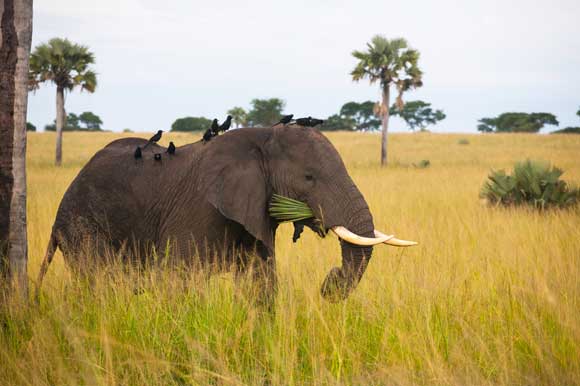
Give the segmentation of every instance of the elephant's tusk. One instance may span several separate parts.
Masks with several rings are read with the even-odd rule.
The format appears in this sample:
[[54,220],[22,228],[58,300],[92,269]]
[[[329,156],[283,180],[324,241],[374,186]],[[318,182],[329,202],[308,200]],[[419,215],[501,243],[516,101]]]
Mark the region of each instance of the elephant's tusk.
[[381,232],[377,230],[374,230],[375,237],[388,237],[388,238],[384,243],[389,245],[401,247],[406,247],[411,246],[418,245],[418,243],[414,241],[411,241],[403,240],[395,238],[391,235],[392,236],[387,236]]
[[375,238],[363,237],[353,233],[346,228],[342,226],[336,226],[331,229],[337,236],[346,241],[352,244],[363,246],[371,246],[387,242],[392,236],[381,235]]

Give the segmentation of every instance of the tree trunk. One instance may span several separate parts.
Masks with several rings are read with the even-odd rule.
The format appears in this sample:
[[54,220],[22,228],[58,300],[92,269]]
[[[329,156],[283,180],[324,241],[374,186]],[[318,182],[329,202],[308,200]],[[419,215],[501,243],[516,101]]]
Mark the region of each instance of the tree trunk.
[[0,4],[0,96],[0,168],[0,272],[1,284],[11,283],[20,294],[27,295],[27,241],[26,218],[26,118],[28,87],[28,63],[31,45],[32,25],[32,0],[3,0]]
[[62,162],[62,131],[64,127],[66,116],[65,118],[64,99],[64,88],[57,85],[56,106],[57,115],[56,120],[56,157],[55,162],[56,166],[60,166]]
[[387,138],[388,130],[388,123],[390,114],[389,110],[390,98],[390,85],[388,85],[383,87],[382,100],[383,109],[382,126],[381,151],[381,166],[387,166],[387,154],[388,136]]

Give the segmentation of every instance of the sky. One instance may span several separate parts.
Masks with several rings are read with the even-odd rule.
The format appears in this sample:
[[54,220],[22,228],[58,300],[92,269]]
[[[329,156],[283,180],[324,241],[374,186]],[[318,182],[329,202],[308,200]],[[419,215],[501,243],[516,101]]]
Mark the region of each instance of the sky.
[[[386,1],[298,0],[288,1],[266,0],[165,0],[109,0],[89,1],[67,0],[35,0],[34,6],[33,47],[54,37],[61,37],[89,47],[97,59],[93,67],[98,75],[98,87],[94,94],[76,90],[66,96],[66,112],[92,111],[101,117],[107,130],[120,131],[126,128],[136,131],[168,130],[175,119],[187,116],[224,117],[229,108],[239,106],[249,109],[251,99],[277,97],[286,101],[285,113],[323,118],[336,113],[348,101],[380,100],[379,87],[366,81],[352,82],[350,74],[356,63],[352,50],[363,50],[374,35],[379,34],[389,38],[403,37],[421,53],[419,64],[424,73],[424,87],[406,94],[404,100],[421,99],[444,111],[448,118],[430,129],[435,132],[476,132],[477,120],[509,111],[550,112],[557,116],[561,127],[580,126],[580,119],[575,114],[580,107],[580,0],[518,0],[502,1],[490,0]],[[29,98],[28,120],[39,128],[53,121],[56,115],[54,84],[45,84]],[[404,122],[394,118],[390,126],[392,131],[406,131]],[[554,131],[553,125],[541,131]]]

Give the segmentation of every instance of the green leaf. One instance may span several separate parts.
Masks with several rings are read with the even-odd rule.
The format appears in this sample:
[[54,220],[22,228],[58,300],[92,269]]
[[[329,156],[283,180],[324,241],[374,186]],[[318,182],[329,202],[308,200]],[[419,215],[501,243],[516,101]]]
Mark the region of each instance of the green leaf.
[[297,221],[314,217],[314,214],[311,208],[303,202],[287,197],[275,194],[273,194],[269,207],[269,212],[271,216],[280,222]]

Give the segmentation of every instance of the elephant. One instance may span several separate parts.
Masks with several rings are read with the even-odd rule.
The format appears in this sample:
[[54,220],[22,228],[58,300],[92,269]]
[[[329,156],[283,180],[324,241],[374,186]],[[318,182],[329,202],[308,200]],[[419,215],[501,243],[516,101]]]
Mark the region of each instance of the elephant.
[[[96,153],[77,175],[64,195],[59,207],[37,281],[39,287],[57,248],[61,249],[67,266],[81,266],[81,244],[90,239],[98,257],[108,250],[120,251],[130,259],[141,259],[152,251],[198,263],[203,267],[256,273],[252,277],[264,289],[259,296],[268,296],[277,289],[275,251],[275,237],[279,222],[269,215],[268,206],[273,193],[306,203],[313,210],[314,218],[299,222],[324,237],[330,229],[339,237],[342,254],[342,267],[335,267],[327,275],[321,287],[321,296],[330,301],[345,300],[362,278],[372,255],[373,246],[382,243],[398,246],[409,246],[417,243],[397,239],[375,230],[371,212],[363,196],[349,175],[340,155],[328,139],[316,128],[287,125],[268,128],[243,128],[229,131],[206,142],[201,141],[177,147],[172,155],[163,147],[140,138],[127,138],[115,140]],[[141,158],[135,159],[134,152],[138,146],[143,149]]]

